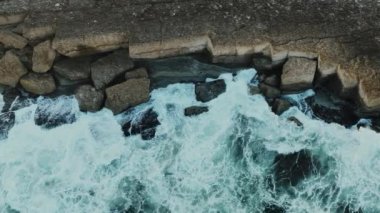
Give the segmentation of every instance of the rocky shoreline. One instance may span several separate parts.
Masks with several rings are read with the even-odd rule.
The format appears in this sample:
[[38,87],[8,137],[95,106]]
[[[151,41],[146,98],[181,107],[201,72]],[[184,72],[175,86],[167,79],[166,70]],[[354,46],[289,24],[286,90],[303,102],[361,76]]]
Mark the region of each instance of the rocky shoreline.
[[[201,69],[198,73],[180,72],[155,72],[149,67],[150,60],[192,54],[200,54],[204,60],[211,64],[236,65],[255,68],[259,73],[259,88],[251,88],[252,93],[260,92],[265,96],[275,112],[281,114],[287,106],[292,105],[281,98],[283,94],[296,93],[313,88],[317,93],[322,90],[330,96],[340,100],[340,106],[335,111],[327,110],[313,100],[310,104],[322,116],[327,113],[342,115],[335,118],[324,118],[332,122],[351,123],[361,117],[377,118],[380,114],[380,19],[378,11],[380,7],[376,1],[355,2],[339,1],[332,3],[324,3],[320,1],[310,1],[310,7],[292,0],[286,3],[274,2],[266,4],[260,1],[252,4],[242,1],[232,3],[227,1],[214,1],[208,4],[201,1],[179,2],[175,1],[162,2],[150,0],[141,5],[131,0],[127,0],[106,4],[101,1],[77,1],[73,0],[63,3],[58,1],[44,0],[37,3],[19,4],[19,1],[0,1],[0,85],[19,90],[10,93],[28,93],[32,96],[55,96],[63,94],[75,94],[81,110],[93,112],[100,110],[104,105],[116,114],[147,101],[151,90],[155,88],[178,82],[202,82],[207,77],[217,77],[221,72]],[[196,86],[196,93],[202,103],[211,100],[214,96],[213,90],[223,91],[223,85],[202,85],[201,83]],[[366,11],[367,17],[356,16]]]

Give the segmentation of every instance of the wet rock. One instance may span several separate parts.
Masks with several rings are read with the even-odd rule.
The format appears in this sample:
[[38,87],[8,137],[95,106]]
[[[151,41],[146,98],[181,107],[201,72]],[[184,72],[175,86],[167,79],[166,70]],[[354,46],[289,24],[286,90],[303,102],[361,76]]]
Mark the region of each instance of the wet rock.
[[320,167],[320,163],[312,154],[309,150],[302,150],[297,152],[288,154],[278,154],[275,158],[273,163],[274,167],[274,179],[277,186],[287,187],[288,186],[295,186],[303,180],[309,176],[317,173]]
[[108,88],[106,90],[106,101],[105,106],[113,111],[114,114],[117,114],[129,108],[145,102],[149,100],[149,95],[150,79],[139,78],[141,79],[131,79],[124,82]]
[[142,139],[145,140],[149,140],[153,138],[154,138],[156,131],[156,127],[161,124],[158,120],[158,114],[151,109],[148,109],[148,110],[142,113],[142,115],[134,119],[127,121],[122,127],[123,132],[126,137],[133,135],[141,134]]
[[146,68],[139,68],[134,70],[128,71],[126,72],[125,77],[126,80],[136,78],[147,78],[149,77]]
[[59,61],[54,64],[54,72],[59,74],[61,76],[69,80],[74,81],[89,79],[90,78],[91,70],[90,61],[91,63],[91,58],[89,57],[80,57],[78,58],[72,58],[66,59]]
[[380,132],[380,118],[374,118],[373,120],[372,118],[372,123],[371,127],[374,131],[379,132]]
[[95,88],[102,89],[126,71],[134,67],[133,61],[129,58],[127,50],[118,50],[105,57],[99,59],[91,64],[91,75]]
[[283,207],[273,204],[264,204],[264,209],[263,213],[286,213],[286,211]]
[[14,111],[25,107],[29,106],[34,103],[34,99],[29,97],[28,96],[28,95],[22,92],[20,92],[20,90],[16,88],[8,87],[7,89],[6,87],[2,93],[4,104],[4,105],[1,111],[2,112]]
[[42,73],[46,72],[51,69],[52,66],[56,56],[56,53],[54,49],[52,49],[52,45],[50,40],[43,42],[35,46],[33,50],[33,66],[32,68],[34,72]]
[[252,95],[255,95],[260,94],[260,90],[258,86],[254,85],[248,85],[249,89],[249,93]]
[[280,98],[276,98],[278,99],[275,99],[272,105],[272,110],[275,114],[280,115],[284,112],[288,110],[288,109],[293,106],[292,105],[288,100]]
[[39,102],[37,108],[35,112],[34,117],[35,124],[44,128],[49,129],[55,128],[65,124],[71,124],[77,120],[77,116],[75,107],[71,104],[68,104],[65,98],[61,99],[44,99],[43,101]]
[[259,88],[262,94],[267,98],[274,99],[272,98],[277,98],[281,96],[281,92],[278,88],[267,85],[263,83],[260,83],[259,86]]
[[337,209],[336,213],[363,213],[363,210],[360,208],[357,209],[353,208],[351,204],[344,203],[340,203]]
[[79,107],[81,111],[88,111],[93,112],[97,111],[101,109],[104,102],[104,92],[102,91],[98,91],[93,87],[90,85],[83,85],[78,88],[75,93],[75,96],[79,104]]
[[0,140],[3,140],[7,138],[8,137],[8,133],[10,129],[14,126],[15,122],[15,113],[13,112],[8,112],[0,114]]
[[185,108],[184,111],[184,115],[187,116],[195,116],[201,114],[205,112],[208,112],[208,107],[206,106],[190,106],[192,107]]
[[15,87],[17,84],[20,78],[28,72],[18,57],[11,51],[7,51],[3,58],[1,59],[0,60],[0,84],[6,85],[8,86]]
[[45,95],[53,92],[56,90],[56,86],[55,81],[52,75],[48,73],[39,74],[35,73],[30,73],[21,78],[20,83],[25,90],[31,93],[38,95]]
[[218,96],[226,91],[226,85],[224,81],[225,80],[219,79],[221,80],[216,80],[211,82],[201,83],[196,84],[195,87],[196,100],[199,101],[203,102],[207,102],[218,97]]
[[270,86],[277,87],[280,85],[280,78],[276,75],[272,75],[267,77],[266,77],[263,82],[264,83]]
[[294,92],[301,91],[307,89],[312,88],[314,78],[317,66],[317,62],[314,60],[303,58],[294,57],[290,57],[286,63],[285,63],[283,68],[283,72],[281,76],[281,88],[287,91]]
[[287,120],[294,123],[299,127],[303,127],[303,123],[296,118],[297,117],[292,116],[288,118],[287,119]]
[[0,30],[0,43],[1,43],[7,48],[13,48],[20,49],[24,48],[27,44],[27,40],[23,37],[17,34],[7,30]]

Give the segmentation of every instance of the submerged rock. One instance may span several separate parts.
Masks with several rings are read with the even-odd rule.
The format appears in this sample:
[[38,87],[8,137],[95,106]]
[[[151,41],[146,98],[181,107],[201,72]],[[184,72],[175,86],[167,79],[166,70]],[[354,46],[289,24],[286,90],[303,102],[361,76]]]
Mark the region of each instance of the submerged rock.
[[79,107],[81,111],[88,111],[93,112],[97,111],[101,109],[104,101],[104,92],[102,91],[98,91],[93,87],[90,85],[83,85],[78,88],[75,93],[75,96],[79,104]]
[[205,112],[208,112],[208,107],[206,106],[193,106],[185,108],[184,113],[185,116],[195,116],[201,114]]
[[18,83],[20,78],[27,73],[27,71],[23,64],[17,56],[11,51],[7,51],[4,56],[0,60],[0,84],[6,85],[8,86],[15,87]]
[[272,110],[275,114],[280,115],[284,112],[288,110],[288,109],[293,106],[292,105],[288,100],[280,98],[276,98],[278,99],[275,99],[272,105]]
[[226,83],[221,79],[210,82],[196,84],[195,87],[196,100],[199,101],[203,102],[207,102],[218,97],[218,96],[226,91]]
[[307,89],[312,88],[314,78],[317,67],[317,62],[314,60],[298,57],[290,57],[286,63],[284,64],[283,71],[281,78],[281,88],[287,91],[294,92],[301,91]]
[[31,72],[21,78],[20,83],[25,90],[33,94],[40,95],[44,95],[49,94],[55,91],[56,90],[56,86],[55,81],[53,77],[50,73],[47,73],[39,74]]
[[145,102],[149,100],[149,95],[150,79],[139,78],[141,79],[131,79],[124,82],[108,88],[106,90],[106,97],[107,97],[105,105],[108,108],[113,111],[114,114],[117,114],[129,108]]
[[76,121],[77,119],[76,109],[75,108],[71,101],[68,102],[67,98],[61,98],[63,99],[57,98],[59,99],[45,99],[39,102],[37,108],[35,112],[34,117],[35,124],[44,128],[49,129],[55,128],[62,125],[66,124],[70,124]]
[[145,140],[149,140],[153,138],[154,138],[156,131],[156,127],[161,124],[158,120],[158,114],[151,108],[142,113],[143,114],[135,119],[132,119],[126,122],[122,127],[125,136],[127,136],[141,134],[142,139]]
[[92,58],[88,57],[80,57],[78,58],[71,58],[62,60],[55,63],[54,68],[54,72],[59,74],[60,75],[65,78],[73,81],[89,79],[90,78],[91,68],[90,63]]
[[288,118],[287,119],[287,120],[294,123],[299,127],[303,127],[303,123],[296,118],[297,117],[292,116]]
[[99,59],[91,64],[91,75],[94,85],[96,89],[102,89],[106,87],[110,83],[126,71],[134,67],[134,63],[129,57],[128,50],[119,50],[114,52],[109,55]]
[[286,211],[283,207],[273,204],[264,204],[264,208],[263,213],[286,213]]
[[13,112],[6,112],[8,113],[4,113],[0,114],[0,140],[3,140],[7,138],[8,137],[8,133],[10,129],[14,126],[15,122],[15,113]]
[[312,154],[309,150],[301,150],[295,153],[285,154],[278,154],[275,158],[273,163],[274,167],[274,176],[275,184],[279,186],[285,187],[290,186],[296,186],[300,182],[309,176],[318,172],[321,166],[319,161]]

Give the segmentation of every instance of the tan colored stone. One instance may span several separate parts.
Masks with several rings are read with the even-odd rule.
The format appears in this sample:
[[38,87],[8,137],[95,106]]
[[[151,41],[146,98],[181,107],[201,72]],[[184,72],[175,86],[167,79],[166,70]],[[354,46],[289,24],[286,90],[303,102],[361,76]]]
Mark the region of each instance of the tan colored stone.
[[130,79],[143,78],[147,78],[149,77],[146,68],[139,68],[134,70],[128,71],[126,72],[125,77],[126,80]]
[[83,85],[78,88],[75,93],[75,96],[78,102],[81,111],[88,111],[93,112],[97,111],[101,109],[104,101],[104,91],[99,91],[90,85]]
[[318,74],[318,81],[323,81],[328,78],[336,74],[339,67],[339,65],[335,63],[325,60],[324,59],[320,57],[318,61],[318,70],[317,68]]
[[26,15],[27,14],[1,14],[0,17],[0,25],[5,25],[16,24],[21,22],[25,19]]
[[286,91],[299,91],[313,87],[312,85],[317,66],[317,62],[316,61],[304,58],[290,57],[286,63],[285,63],[283,68],[283,72],[281,76],[281,88]]
[[55,81],[52,75],[48,73],[39,74],[31,72],[21,78],[20,83],[25,90],[31,93],[38,95],[45,95],[54,92],[56,88]]
[[52,66],[56,56],[56,53],[54,49],[52,49],[52,45],[50,40],[43,42],[34,47],[32,60],[33,62],[33,66],[32,68],[34,72],[42,73],[46,72],[51,69]]
[[18,57],[11,51],[7,51],[3,58],[0,61],[0,84],[7,85],[12,87],[16,86],[20,78],[28,72]]
[[317,59],[319,55],[318,53],[309,52],[297,51],[289,51],[288,53],[288,57],[300,57],[310,59]]
[[139,79],[131,79],[124,82],[108,88],[106,90],[106,101],[105,106],[110,109],[111,109],[114,114],[117,114],[129,108],[145,102],[149,100],[149,95],[150,79],[141,78]]
[[5,30],[1,30],[0,33],[0,43],[4,44],[5,47],[9,47],[13,48],[20,49],[24,48],[27,44],[27,40],[21,36],[10,31]]
[[365,111],[370,112],[374,111],[376,112],[380,112],[380,76],[376,76],[373,78],[369,78],[361,80],[360,80],[358,88],[359,97],[363,107]]
[[337,90],[338,88],[338,94],[344,97],[348,97],[352,95],[352,93],[358,85],[358,79],[355,73],[348,69],[345,69],[340,67],[337,69],[338,85],[339,83]]
[[55,31],[55,30],[53,25],[45,25],[45,26],[27,27],[23,27],[22,31],[24,37],[29,39],[30,40],[44,39],[54,35]]

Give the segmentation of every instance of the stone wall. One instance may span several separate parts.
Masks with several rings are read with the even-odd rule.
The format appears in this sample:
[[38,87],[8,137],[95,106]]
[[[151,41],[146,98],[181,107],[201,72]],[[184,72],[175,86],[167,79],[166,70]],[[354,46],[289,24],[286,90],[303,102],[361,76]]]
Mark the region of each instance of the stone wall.
[[[0,61],[0,83],[15,86],[21,78],[32,80],[42,76],[51,84],[46,89],[50,92],[55,89],[52,84],[53,63],[68,58],[105,53],[121,48],[128,49],[131,59],[150,59],[181,55],[207,51],[213,63],[240,63],[251,64],[259,70],[270,70],[282,65],[291,57],[304,58],[316,61],[317,70],[313,84],[331,78],[335,79],[331,90],[343,97],[351,98],[358,94],[358,99],[365,112],[376,112],[380,110],[380,2],[376,0],[353,1],[349,0],[326,1],[318,0],[261,1],[255,0],[216,0],[210,1],[198,0],[28,0],[1,0],[0,5],[0,56],[5,55]],[[3,80],[10,70],[14,70],[11,80]],[[20,84],[25,87],[28,81],[24,80]]]

